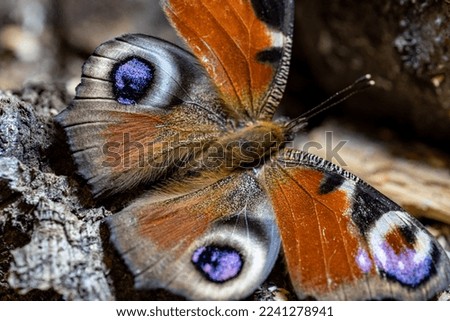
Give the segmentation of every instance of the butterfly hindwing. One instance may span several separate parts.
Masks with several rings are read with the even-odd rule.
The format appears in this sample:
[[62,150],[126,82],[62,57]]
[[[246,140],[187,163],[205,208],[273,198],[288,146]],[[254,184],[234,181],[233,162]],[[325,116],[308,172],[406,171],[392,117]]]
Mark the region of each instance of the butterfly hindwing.
[[177,196],[172,194],[163,196],[148,195],[135,202],[117,214],[107,219],[111,232],[111,239],[134,275],[136,288],[163,288],[192,299],[239,299],[248,296],[264,281],[271,270],[278,255],[280,242],[271,207],[263,190],[256,177],[248,173],[231,175],[213,184],[193,192]]
[[291,49],[294,9],[293,0],[274,1],[260,0],[200,0],[196,1],[174,0],[163,0],[163,6],[166,14],[181,36],[186,42],[203,65],[212,79],[218,86],[223,100],[239,114],[246,116],[247,120],[258,119],[271,119],[283,93],[287,78]]
[[264,168],[264,178],[276,216],[290,277],[297,294],[301,298],[311,298],[332,300],[379,299],[393,298],[411,300],[427,299],[450,286],[450,265],[448,257],[440,246],[419,222],[409,215],[395,203],[353,175],[330,163],[316,156],[298,151],[288,150]]
[[125,190],[136,185],[140,182],[152,182],[168,172],[176,170],[176,166],[192,157],[191,152],[205,142],[222,135],[231,119],[204,69],[191,54],[170,43],[144,35],[126,35],[100,45],[84,65],[81,84],[77,88],[76,97],[68,108],[58,115],[56,120],[65,128],[70,147],[82,177],[88,181],[95,195]]

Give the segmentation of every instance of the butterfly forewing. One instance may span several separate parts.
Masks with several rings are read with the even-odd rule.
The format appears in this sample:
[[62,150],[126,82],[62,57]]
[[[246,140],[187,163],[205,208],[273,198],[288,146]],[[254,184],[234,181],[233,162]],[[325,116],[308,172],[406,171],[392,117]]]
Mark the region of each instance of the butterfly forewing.
[[411,300],[428,299],[448,287],[450,280],[450,266],[448,258],[440,246],[417,220],[411,217],[396,204],[353,175],[318,157],[304,152],[289,150],[264,168],[264,177],[279,227],[286,261],[291,279],[298,296],[304,298],[341,300],[370,299],[385,299],[390,298]]
[[203,0],[195,1],[173,0],[164,0],[163,4],[166,14],[181,36],[192,50],[217,85],[223,99],[227,105],[248,120],[255,119],[271,119],[282,95],[287,78],[292,39],[293,19],[293,1],[235,0]]

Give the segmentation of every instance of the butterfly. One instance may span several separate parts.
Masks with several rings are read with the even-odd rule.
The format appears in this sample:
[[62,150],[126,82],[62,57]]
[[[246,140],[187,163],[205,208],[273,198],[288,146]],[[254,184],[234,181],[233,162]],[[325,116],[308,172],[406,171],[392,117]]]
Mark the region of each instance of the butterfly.
[[119,212],[107,218],[112,241],[133,275],[136,288],[164,288],[190,299],[228,300],[246,298],[268,277],[281,250],[296,295],[301,299],[337,300],[394,299],[428,300],[450,285],[450,262],[444,250],[419,222],[392,201],[354,175],[320,157],[285,146],[306,123],[305,117],[289,121],[273,117],[284,91],[288,75],[293,33],[294,0],[165,0],[161,3],[166,15],[193,53],[165,41],[141,34],[127,34],[100,45],[84,64],[82,78],[73,102],[55,118],[64,129],[78,172],[87,182],[96,198],[134,190],[137,198]]

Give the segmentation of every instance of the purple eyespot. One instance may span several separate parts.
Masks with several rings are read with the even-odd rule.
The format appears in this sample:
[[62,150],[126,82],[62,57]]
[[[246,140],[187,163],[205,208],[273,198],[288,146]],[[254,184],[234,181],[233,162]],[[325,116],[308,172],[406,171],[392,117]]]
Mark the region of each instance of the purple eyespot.
[[427,254],[425,256],[413,249],[404,249],[401,253],[396,253],[392,247],[385,241],[380,247],[377,254],[375,256],[375,260],[378,267],[384,271],[386,275],[397,280],[401,283],[413,287],[417,286],[430,275],[432,268],[432,257]]
[[135,104],[145,95],[147,90],[150,86],[154,77],[154,67],[147,61],[138,57],[132,57],[119,63],[114,69],[112,74],[115,99],[120,103],[126,105],[130,105]]
[[192,262],[197,269],[209,280],[216,283],[223,283],[237,276],[240,272],[242,270],[243,262],[242,258],[238,251],[230,247],[222,246],[214,246],[209,246],[201,247],[195,250],[192,256]]

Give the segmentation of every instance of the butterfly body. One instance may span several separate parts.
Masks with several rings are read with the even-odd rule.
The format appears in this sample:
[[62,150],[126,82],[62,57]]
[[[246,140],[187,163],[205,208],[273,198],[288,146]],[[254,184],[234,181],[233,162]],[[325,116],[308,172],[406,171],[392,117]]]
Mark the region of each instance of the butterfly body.
[[293,1],[241,0],[203,1],[168,0],[161,2],[168,17],[195,54],[159,39],[141,35],[125,35],[100,45],[83,66],[83,75],[74,102],[56,118],[65,130],[72,153],[80,174],[90,185],[95,196],[113,194],[146,185],[146,191],[118,213],[107,219],[113,242],[134,276],[136,288],[165,288],[191,299],[241,299],[249,295],[266,279],[282,249],[293,286],[299,298],[334,299],[428,299],[450,285],[450,263],[444,251],[423,226],[392,201],[350,173],[314,155],[286,148],[287,143],[306,122],[273,121],[273,116],[286,84],[292,38]]

